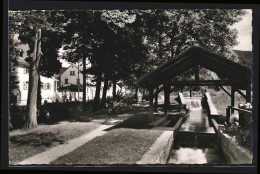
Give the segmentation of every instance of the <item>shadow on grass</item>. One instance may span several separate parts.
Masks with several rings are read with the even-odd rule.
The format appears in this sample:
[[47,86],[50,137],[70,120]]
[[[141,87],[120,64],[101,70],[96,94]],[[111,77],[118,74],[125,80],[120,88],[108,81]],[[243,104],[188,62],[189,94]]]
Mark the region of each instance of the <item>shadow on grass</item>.
[[108,108],[105,108],[98,111],[91,111],[77,112],[73,112],[69,113],[69,116],[65,119],[64,120],[71,122],[89,122],[94,119],[126,119],[123,117],[121,117],[122,115],[127,114],[134,114],[142,112],[148,109],[146,109],[146,108],[130,106],[124,106],[118,108],[115,113],[112,114],[108,112]]
[[47,147],[51,146],[54,142],[62,143],[65,141],[62,139],[58,138],[55,134],[50,132],[46,132],[46,133],[37,134],[33,133],[30,133],[23,135],[16,136],[10,137],[10,142],[15,143],[13,144],[25,145],[37,147],[38,146],[47,146]]

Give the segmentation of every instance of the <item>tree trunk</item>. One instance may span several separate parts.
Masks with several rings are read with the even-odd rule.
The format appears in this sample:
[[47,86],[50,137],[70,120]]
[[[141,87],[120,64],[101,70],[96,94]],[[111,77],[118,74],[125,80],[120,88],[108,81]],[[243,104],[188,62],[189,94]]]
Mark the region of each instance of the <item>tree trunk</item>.
[[39,74],[38,83],[37,96],[37,110],[39,110],[41,105],[41,98],[42,100],[41,95],[41,83],[40,76]]
[[108,80],[105,76],[103,91],[101,105],[101,107],[105,107],[106,102],[106,98],[108,87]]
[[38,87],[39,71],[38,73],[39,64],[41,53],[41,29],[37,29],[36,35],[35,36],[35,40],[34,47],[33,56],[30,62],[29,81],[28,97],[27,104],[26,122],[25,127],[28,128],[32,128],[37,126],[37,115],[36,113],[37,109],[36,110],[37,104],[37,91]]
[[116,99],[116,81],[117,80],[113,79],[113,101],[117,100]]
[[83,65],[83,100],[82,107],[82,111],[86,111],[86,57],[84,53],[83,55],[83,63],[82,61]]
[[138,85],[135,90],[135,97],[137,103],[138,101]]
[[94,106],[93,107],[94,111],[97,111],[99,109],[100,97],[101,82],[101,74],[98,74],[97,77],[96,88],[94,100]]

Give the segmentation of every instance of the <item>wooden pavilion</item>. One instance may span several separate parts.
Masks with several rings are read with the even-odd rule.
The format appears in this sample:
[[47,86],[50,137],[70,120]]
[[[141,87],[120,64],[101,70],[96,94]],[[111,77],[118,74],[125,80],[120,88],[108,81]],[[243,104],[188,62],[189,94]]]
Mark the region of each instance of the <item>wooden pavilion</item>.
[[[218,86],[228,94],[231,98],[231,107],[234,107],[234,102],[235,92],[237,92],[245,98],[247,102],[251,102],[251,77],[252,73],[251,69],[228,59],[227,58],[198,46],[192,46],[172,60],[162,65],[150,72],[141,77],[138,82],[139,85],[149,90],[149,98],[150,110],[149,108],[150,115],[153,115],[153,99],[158,97],[158,92],[153,91],[163,84],[164,95],[165,101],[164,100],[165,111],[167,114],[167,109],[169,105],[170,99],[170,94],[172,91],[171,87],[180,86]],[[221,78],[217,80],[201,80],[199,76],[199,72],[202,67],[214,72]],[[195,71],[195,80],[191,80],[179,81],[173,79],[191,68]],[[230,94],[223,86],[230,86],[231,88]],[[246,94],[240,91],[242,90],[246,90]]]

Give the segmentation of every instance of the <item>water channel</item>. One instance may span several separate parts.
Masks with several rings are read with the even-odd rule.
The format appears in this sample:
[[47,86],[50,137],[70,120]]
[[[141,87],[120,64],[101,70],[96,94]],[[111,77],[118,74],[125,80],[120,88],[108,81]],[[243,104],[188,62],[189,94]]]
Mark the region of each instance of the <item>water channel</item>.
[[214,130],[210,125],[208,118],[207,111],[206,109],[202,107],[201,102],[201,97],[197,97],[193,98],[185,98],[187,108],[189,109],[189,113],[183,124],[182,124],[178,133],[174,140],[173,148],[168,161],[168,164],[226,164],[226,160],[220,147],[218,143],[218,140]]

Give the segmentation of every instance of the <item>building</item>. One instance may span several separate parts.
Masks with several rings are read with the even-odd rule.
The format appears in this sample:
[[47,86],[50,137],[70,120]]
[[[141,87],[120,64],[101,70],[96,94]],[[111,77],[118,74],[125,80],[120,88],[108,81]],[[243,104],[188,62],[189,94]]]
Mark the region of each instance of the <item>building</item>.
[[[54,76],[59,80],[58,85],[59,95],[60,99],[64,98],[65,95],[65,100],[68,99],[66,100],[76,101],[74,100],[82,101],[83,99],[83,80],[82,67],[80,67],[74,64],[70,64],[70,66],[66,68],[63,67],[58,75]],[[90,100],[94,98],[95,92],[95,86],[91,81],[91,77],[87,76],[86,83],[87,83],[86,92],[86,96],[87,100]]]
[[[82,101],[83,99],[83,77],[82,70],[83,68],[74,64],[70,64],[67,68],[62,68],[59,74],[55,76],[58,80],[58,84],[59,98],[64,100],[64,96],[66,100],[73,101],[77,100],[78,101]],[[93,75],[87,74],[86,79],[86,100],[90,100],[94,99],[95,95],[96,87],[95,82],[91,82],[94,78],[94,76]],[[107,89],[107,96],[112,97],[112,88]],[[100,98],[102,97],[103,87],[103,83],[102,81],[100,93]],[[124,91],[122,88],[117,85],[117,89],[119,90],[123,90]]]
[[[21,44],[22,45],[19,45],[17,49],[18,61],[17,74],[19,82],[19,89],[18,89],[12,92],[16,95],[17,100],[17,104],[22,105],[26,105],[27,103],[28,92],[29,80],[29,64],[25,60],[26,57],[28,57],[29,51],[29,47],[30,46]],[[41,92],[42,102],[41,100],[42,104],[44,101],[51,102],[55,101],[58,95],[57,86],[57,82],[58,80],[53,77],[52,78],[48,78],[41,76],[40,75],[41,85]]]

